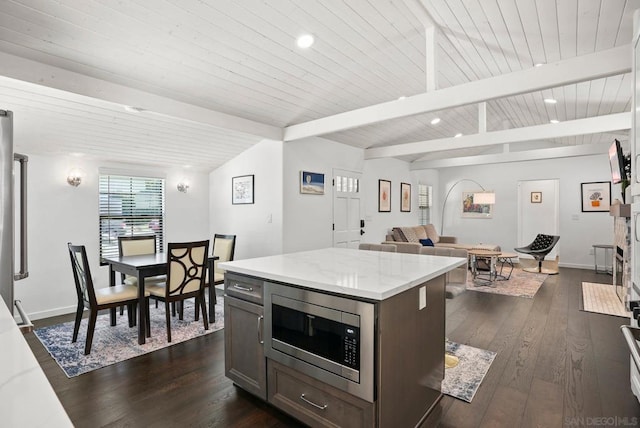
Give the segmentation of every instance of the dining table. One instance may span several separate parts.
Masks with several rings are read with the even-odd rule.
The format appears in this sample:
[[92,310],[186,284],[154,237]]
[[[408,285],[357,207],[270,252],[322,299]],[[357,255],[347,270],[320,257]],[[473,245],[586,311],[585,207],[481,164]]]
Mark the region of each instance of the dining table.
[[[145,329],[146,331],[145,313],[148,309],[145,299],[145,279],[153,276],[163,275],[167,273],[167,254],[163,252],[150,254],[124,256],[102,257],[103,262],[109,265],[109,286],[116,286],[116,272],[136,277],[138,290],[138,344],[145,344],[146,340]],[[214,261],[220,258],[212,255],[208,257],[207,265],[207,269],[210,273],[214,271]],[[209,299],[210,311],[213,304],[213,294],[216,288],[211,285],[209,287]],[[115,325],[115,309],[111,309],[111,324]]]

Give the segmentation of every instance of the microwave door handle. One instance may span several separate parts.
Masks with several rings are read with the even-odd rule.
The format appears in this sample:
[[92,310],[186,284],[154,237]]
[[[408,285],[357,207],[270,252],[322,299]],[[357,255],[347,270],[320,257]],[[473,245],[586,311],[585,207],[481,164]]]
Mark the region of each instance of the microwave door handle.
[[264,316],[262,315],[261,314],[258,318],[257,322],[258,340],[260,344],[264,344],[263,335],[263,324]]
[[20,271],[14,275],[14,280],[21,280],[28,277],[27,248],[27,168],[28,156],[16,153],[14,156],[14,161],[18,161],[20,166],[20,249]]

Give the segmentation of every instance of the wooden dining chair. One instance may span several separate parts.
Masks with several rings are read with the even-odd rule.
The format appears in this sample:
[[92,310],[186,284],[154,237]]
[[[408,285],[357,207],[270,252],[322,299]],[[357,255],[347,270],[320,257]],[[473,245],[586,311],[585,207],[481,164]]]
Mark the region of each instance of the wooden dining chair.
[[169,243],[167,255],[167,278],[166,283],[145,285],[145,290],[149,292],[151,298],[165,302],[167,333],[167,340],[171,343],[171,315],[169,309],[169,303],[178,302],[182,303],[186,299],[195,298],[195,320],[199,321],[200,308],[202,311],[204,327],[208,331],[208,320],[204,293],[206,268],[208,257],[209,240],[183,243]]
[[[138,290],[136,286],[124,285],[95,289],[93,283],[85,247],[84,245],[75,245],[68,243],[70,257],[78,300],[72,342],[76,343],[83,314],[84,308],[89,309],[88,326],[84,354],[90,354],[98,312],[101,310],[114,308],[119,306],[126,305],[129,319],[129,327],[133,327],[136,314],[136,309],[138,301]],[[146,311],[147,334],[150,334],[148,310]],[[145,293],[148,302],[149,293]]]
[[218,268],[218,262],[230,261],[234,260],[234,256],[236,239],[236,235],[214,234],[212,254],[220,259],[214,261],[214,268],[213,273],[209,272],[208,275],[212,276],[212,280],[207,280],[207,285],[209,288],[209,319],[211,322],[215,322],[215,305],[217,301],[215,290],[215,285],[224,283],[224,269]]

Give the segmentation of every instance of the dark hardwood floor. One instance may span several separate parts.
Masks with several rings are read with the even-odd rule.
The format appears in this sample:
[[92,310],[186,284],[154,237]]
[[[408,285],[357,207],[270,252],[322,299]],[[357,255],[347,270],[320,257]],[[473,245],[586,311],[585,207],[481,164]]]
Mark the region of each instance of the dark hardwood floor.
[[[450,340],[497,352],[497,356],[472,402],[468,403],[445,396],[434,414],[438,420],[424,425],[456,428],[473,427],[566,427],[593,426],[640,426],[640,405],[629,388],[629,356],[619,326],[628,322],[623,318],[580,311],[582,281],[609,283],[612,276],[576,269],[562,269],[559,275],[549,277],[533,299],[519,298],[468,291],[447,302],[447,336]],[[297,427],[299,423],[236,387],[224,375],[224,349],[223,330],[218,332],[69,379],[64,374],[33,334],[27,334],[26,338],[76,427],[165,427],[179,426],[216,427]],[[71,320],[70,315],[36,322],[36,327]]]

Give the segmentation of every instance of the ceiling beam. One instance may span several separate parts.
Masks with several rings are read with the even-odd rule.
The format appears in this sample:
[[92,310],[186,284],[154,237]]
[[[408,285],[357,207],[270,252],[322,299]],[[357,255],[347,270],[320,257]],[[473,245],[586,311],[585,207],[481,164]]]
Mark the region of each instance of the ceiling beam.
[[627,73],[631,71],[631,44],[594,53],[502,75],[445,88],[408,97],[400,101],[394,100],[290,126],[284,128],[284,140],[289,141],[341,131],[401,117],[453,108],[555,87]]
[[12,55],[0,52],[0,75],[10,78],[114,103],[137,108],[147,112],[160,114],[210,125],[220,128],[269,139],[282,140],[282,128],[253,121],[168,98],[84,75]]
[[448,150],[460,149],[509,143],[513,143],[591,134],[631,129],[631,112],[620,113],[574,120],[552,124],[548,124],[468,135],[457,138],[453,137],[381,147],[365,149],[365,159],[405,156]]
[[517,162],[582,156],[606,154],[611,143],[597,143],[595,144],[589,144],[542,149],[474,156],[415,162],[410,165],[410,170],[434,169],[452,167],[492,164],[499,163]]

